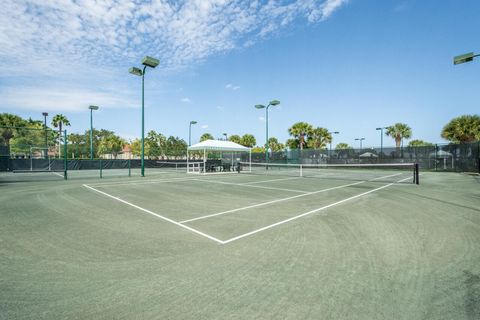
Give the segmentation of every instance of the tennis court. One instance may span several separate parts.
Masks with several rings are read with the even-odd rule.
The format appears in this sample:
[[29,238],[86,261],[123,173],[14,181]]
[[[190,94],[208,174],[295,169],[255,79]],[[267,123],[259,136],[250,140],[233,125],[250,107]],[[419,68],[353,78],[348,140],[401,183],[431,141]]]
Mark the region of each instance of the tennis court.
[[0,176],[2,212],[0,216],[2,250],[0,303],[3,318],[99,318],[218,319],[273,318],[438,319],[475,319],[480,313],[480,180],[478,176],[453,173],[420,172],[420,185],[414,184],[412,171],[395,168],[356,170],[341,168],[320,171],[302,167],[302,176],[295,167],[281,168],[270,165],[239,173],[213,174],[187,174],[182,170],[170,168],[151,169],[143,179],[135,170],[129,178],[123,170],[105,171],[104,179],[99,179],[93,171],[69,172],[69,180],[41,178],[55,173],[20,173],[12,180],[11,173]]

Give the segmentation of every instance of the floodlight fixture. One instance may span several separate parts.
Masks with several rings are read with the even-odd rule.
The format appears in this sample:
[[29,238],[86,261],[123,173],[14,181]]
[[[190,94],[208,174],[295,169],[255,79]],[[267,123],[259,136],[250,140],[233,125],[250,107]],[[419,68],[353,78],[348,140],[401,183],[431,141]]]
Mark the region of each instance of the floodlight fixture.
[[380,158],[384,157],[383,156],[383,130],[388,128],[386,127],[380,127],[376,128],[376,130],[381,132],[381,143]]
[[363,137],[361,138],[355,138],[355,141],[359,141],[360,143],[360,153],[362,149],[362,141],[366,139]]
[[90,131],[90,159],[93,160],[94,153],[93,146],[93,111],[99,109],[99,107],[94,105],[90,105],[89,107],[90,111],[90,122],[91,126]]
[[145,56],[142,61],[142,64],[149,67],[154,68],[158,66],[159,64],[159,60],[155,58],[149,56]]
[[48,112],[42,112],[42,116],[46,117],[47,115],[48,117]]
[[265,151],[265,155],[266,163],[268,163],[269,154],[268,153],[269,146],[268,143],[268,110],[270,106],[275,106],[280,104],[280,101],[278,100],[271,100],[267,106],[260,104],[255,105],[255,108],[260,109],[264,109],[266,110],[266,114],[265,118],[266,122],[266,136]]
[[453,60],[454,65],[460,64],[473,61],[474,57],[476,57],[480,56],[479,54],[475,54],[474,52],[470,52],[465,54],[459,55],[454,57]]
[[[331,139],[329,144],[329,148],[330,158],[332,155],[332,144],[333,136],[332,139]],[[327,132],[330,134],[338,134],[341,132],[337,131],[332,131],[334,132]]]
[[142,77],[142,116],[141,149],[141,176],[144,177],[145,168],[144,161],[145,144],[144,133],[144,81],[145,71],[147,67],[156,68],[159,64],[159,60],[155,58],[149,56],[145,56],[142,61],[143,66],[144,64],[143,70],[132,66],[129,70],[131,74]]
[[197,124],[197,121],[192,120],[191,122],[190,120],[189,127],[189,142],[188,146],[192,145],[191,144],[191,126]]
[[141,76],[143,75],[143,71],[140,69],[135,67],[131,67],[130,69],[129,67],[129,73],[130,73],[137,76]]

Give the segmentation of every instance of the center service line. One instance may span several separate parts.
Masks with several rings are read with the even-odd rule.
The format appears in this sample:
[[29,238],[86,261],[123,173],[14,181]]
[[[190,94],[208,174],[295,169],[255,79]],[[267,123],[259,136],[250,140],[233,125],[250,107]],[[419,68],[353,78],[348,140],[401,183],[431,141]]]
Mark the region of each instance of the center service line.
[[223,245],[252,235],[266,230],[306,216],[315,213],[346,202],[366,195],[377,191],[391,186],[399,182],[402,182],[412,178],[410,177],[403,179],[398,181],[394,183],[390,183],[386,185],[376,188],[360,194],[344,199],[326,206],[312,210],[307,212],[279,222],[263,227],[227,240],[223,241]]
[[107,193],[94,188],[85,184],[83,184],[83,186],[94,191],[111,198],[128,205],[137,209],[145,212],[156,217],[171,223],[180,227],[188,230],[202,236],[214,241],[220,244],[224,244],[224,242],[214,237],[200,231],[177,222],[173,220],[163,216],[141,207],[126,201],[114,196]]

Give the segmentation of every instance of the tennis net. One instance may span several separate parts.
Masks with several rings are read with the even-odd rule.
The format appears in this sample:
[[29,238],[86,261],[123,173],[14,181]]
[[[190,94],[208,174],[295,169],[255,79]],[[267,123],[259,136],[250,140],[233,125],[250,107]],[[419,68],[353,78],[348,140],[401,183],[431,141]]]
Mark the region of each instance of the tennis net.
[[190,165],[190,169],[192,166],[199,167],[204,164],[202,163],[204,162],[195,162],[177,161],[178,162],[170,161],[154,161],[156,162],[148,167],[158,169],[169,171],[182,172],[187,172],[187,169]]
[[262,163],[255,163],[241,162],[241,173],[247,173],[265,175],[274,175],[328,179],[387,182],[404,183],[412,183],[419,184],[419,173],[418,164],[414,163],[378,164],[292,164]]

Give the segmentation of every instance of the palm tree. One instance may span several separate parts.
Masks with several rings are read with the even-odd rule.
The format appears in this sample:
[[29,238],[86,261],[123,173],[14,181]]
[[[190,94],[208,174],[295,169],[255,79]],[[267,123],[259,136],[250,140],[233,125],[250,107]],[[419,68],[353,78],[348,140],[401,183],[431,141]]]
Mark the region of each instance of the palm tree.
[[254,136],[250,134],[244,134],[241,139],[241,143],[240,144],[246,147],[252,148],[256,143],[256,140]]
[[339,158],[346,158],[352,154],[354,153],[354,151],[353,147],[352,147],[346,143],[338,143],[335,148],[336,153],[337,153]]
[[307,141],[309,146],[315,149],[321,149],[326,148],[327,144],[331,142],[332,140],[332,136],[328,129],[320,127],[311,130],[308,141]]
[[62,134],[62,129],[63,125],[68,126],[70,126],[70,122],[69,121],[65,116],[61,114],[58,114],[54,116],[52,120],[52,124],[56,129],[58,126],[59,131],[58,142],[58,153],[60,156],[60,145]]
[[412,134],[412,130],[411,129],[407,124],[401,123],[397,123],[392,126],[387,127],[386,133],[385,134],[394,138],[396,144],[397,154],[399,153],[400,147],[402,143],[403,145],[403,139],[406,138],[406,139],[410,138]]
[[206,140],[214,140],[214,137],[209,133],[204,133],[200,138],[200,142],[202,142]]
[[312,132],[313,128],[311,125],[305,122],[297,122],[288,129],[288,131],[290,135],[295,137],[299,142],[300,149],[303,150],[303,148],[306,142],[306,136],[307,136]]
[[277,138],[273,137],[270,137],[268,141],[269,148],[270,148],[272,152],[277,152],[281,151],[285,149],[285,145],[279,142]]
[[228,139],[229,141],[239,144],[241,143],[241,137],[239,135],[233,134],[235,135],[231,135]]
[[453,119],[443,127],[441,134],[441,137],[455,143],[465,143],[472,142],[480,140],[480,115],[464,115]]

